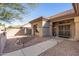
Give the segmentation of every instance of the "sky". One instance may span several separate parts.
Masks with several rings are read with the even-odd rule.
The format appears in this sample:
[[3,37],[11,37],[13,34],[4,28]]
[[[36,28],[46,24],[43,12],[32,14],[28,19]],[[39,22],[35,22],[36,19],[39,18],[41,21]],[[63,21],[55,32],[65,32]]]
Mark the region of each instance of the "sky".
[[[59,13],[64,11],[67,10],[72,9],[73,8],[71,3],[40,3],[37,7],[32,10],[29,9],[30,12],[27,14],[22,15],[23,19],[19,21],[20,20],[14,21],[13,21],[11,25],[22,25],[27,23],[32,20],[41,16],[46,17],[52,16]],[[6,24],[9,25],[11,24]]]

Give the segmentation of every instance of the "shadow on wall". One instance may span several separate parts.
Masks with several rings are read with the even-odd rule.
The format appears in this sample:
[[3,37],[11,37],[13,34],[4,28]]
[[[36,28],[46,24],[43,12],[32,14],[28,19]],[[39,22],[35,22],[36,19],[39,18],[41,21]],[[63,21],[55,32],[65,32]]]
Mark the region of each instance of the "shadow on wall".
[[46,21],[43,26],[43,36],[50,36],[50,21]]
[[32,33],[32,29],[28,28],[26,28],[26,33],[24,34],[29,35],[33,34]]

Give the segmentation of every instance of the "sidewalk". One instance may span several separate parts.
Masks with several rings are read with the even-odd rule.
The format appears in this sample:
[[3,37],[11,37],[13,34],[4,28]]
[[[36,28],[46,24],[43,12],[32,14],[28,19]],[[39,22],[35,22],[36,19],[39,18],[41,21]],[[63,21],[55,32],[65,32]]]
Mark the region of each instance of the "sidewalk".
[[52,39],[50,40],[49,40],[39,43],[35,45],[29,46],[31,47],[27,47],[23,49],[22,49],[9,53],[2,55],[5,56],[38,56],[39,55],[50,48],[55,46],[57,43],[57,41]]

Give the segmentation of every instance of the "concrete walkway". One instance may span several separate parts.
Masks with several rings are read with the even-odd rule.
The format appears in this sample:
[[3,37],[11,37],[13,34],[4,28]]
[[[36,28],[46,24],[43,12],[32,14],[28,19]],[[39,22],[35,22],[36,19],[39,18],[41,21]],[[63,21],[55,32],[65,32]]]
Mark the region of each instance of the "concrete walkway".
[[39,55],[50,48],[55,46],[57,43],[57,41],[52,39],[50,40],[49,40],[39,43],[35,45],[33,45],[29,47],[22,49],[9,53],[2,55],[5,56],[38,56]]

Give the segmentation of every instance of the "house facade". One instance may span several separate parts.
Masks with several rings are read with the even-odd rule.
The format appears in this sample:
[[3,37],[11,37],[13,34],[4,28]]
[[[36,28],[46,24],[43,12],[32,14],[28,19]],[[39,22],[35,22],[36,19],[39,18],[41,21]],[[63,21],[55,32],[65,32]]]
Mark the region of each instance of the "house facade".
[[[47,21],[49,20],[43,17],[38,17],[40,18],[37,18],[31,21],[30,22],[32,26],[32,35],[34,36],[38,36],[42,37],[45,36],[49,36],[50,35],[49,30],[50,30],[49,27],[49,23]],[[47,35],[47,33],[48,33],[48,34]]]
[[76,29],[77,31],[76,24],[77,21],[75,13],[73,9],[70,10],[68,10],[63,12],[50,17],[49,16],[50,24],[50,36],[58,37],[67,38],[71,38],[73,39],[70,40],[75,40],[73,38],[75,38],[76,36]]
[[40,17],[31,21],[30,23],[32,24],[32,35],[37,36],[42,36],[40,37],[46,36],[55,37],[68,38],[66,39],[71,38],[70,40],[76,41],[79,40],[79,10],[78,12],[79,8],[79,4],[73,4],[73,9],[67,10],[58,14],[56,14],[56,15],[45,18],[44,17]]

